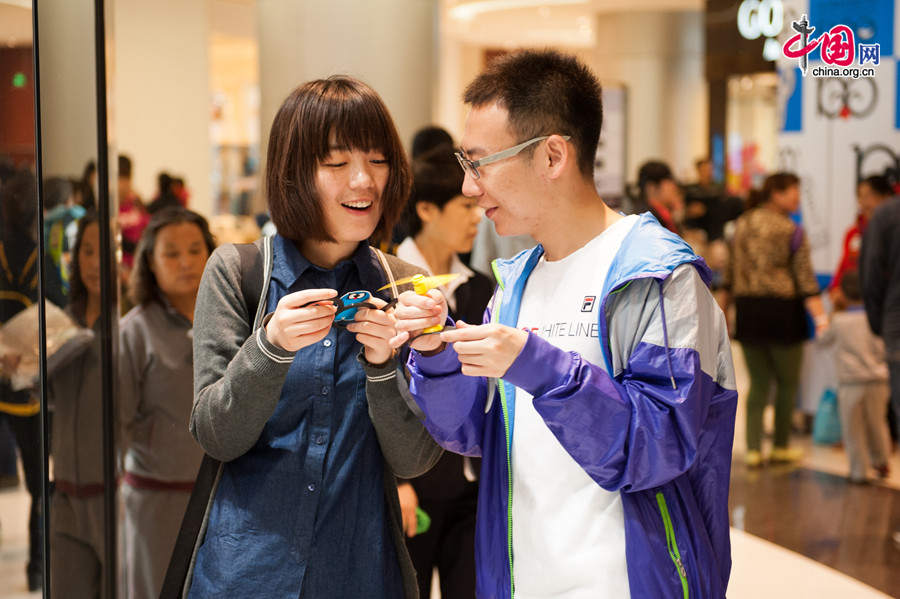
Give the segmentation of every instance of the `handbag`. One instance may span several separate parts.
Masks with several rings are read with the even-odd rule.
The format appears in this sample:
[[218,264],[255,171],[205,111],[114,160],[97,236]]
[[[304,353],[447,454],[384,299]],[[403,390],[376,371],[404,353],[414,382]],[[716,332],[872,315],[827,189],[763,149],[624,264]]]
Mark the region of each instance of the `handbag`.
[[814,418],[812,436],[815,443],[823,445],[834,445],[840,443],[842,439],[842,433],[836,392],[832,389],[826,389],[823,393],[821,398]]

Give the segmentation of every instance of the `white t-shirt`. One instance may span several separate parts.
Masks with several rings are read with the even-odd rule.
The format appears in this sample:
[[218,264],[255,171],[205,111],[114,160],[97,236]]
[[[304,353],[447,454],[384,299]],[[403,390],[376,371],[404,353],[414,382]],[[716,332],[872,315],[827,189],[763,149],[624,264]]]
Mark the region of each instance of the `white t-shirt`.
[[[512,450],[513,489],[512,502],[514,572],[517,599],[557,598],[562,599],[629,598],[629,587],[626,568],[624,516],[620,493],[602,490],[565,450],[534,408],[531,395],[517,388],[516,393]],[[541,258],[528,280],[523,297],[517,327],[531,331],[563,350],[576,352],[593,364],[605,368],[599,336],[598,317],[603,286],[612,261],[623,240],[638,218],[633,215],[618,221],[577,251],[561,260],[549,262]]]

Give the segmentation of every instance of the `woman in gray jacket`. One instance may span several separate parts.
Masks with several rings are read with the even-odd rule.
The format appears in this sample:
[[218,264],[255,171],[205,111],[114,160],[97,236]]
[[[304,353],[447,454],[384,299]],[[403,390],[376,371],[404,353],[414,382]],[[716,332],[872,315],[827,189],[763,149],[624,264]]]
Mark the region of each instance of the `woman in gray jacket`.
[[70,358],[53,366],[48,363],[48,395],[54,409],[52,448],[55,491],[52,497],[50,511],[50,542],[51,596],[78,599],[101,599],[105,550],[102,526],[104,509],[103,499],[104,485],[101,425],[102,421],[100,338],[100,231],[96,213],[90,213],[80,220],[73,253],[68,312],[77,324],[93,332],[90,342],[76,345],[79,350],[68,352]]
[[135,307],[122,318],[120,325],[120,390],[119,415],[125,452],[121,491],[124,507],[123,539],[124,555],[121,561],[121,580],[125,598],[133,599],[157,599],[203,452],[187,428],[192,405],[192,345],[191,332],[198,287],[207,259],[215,247],[206,220],[198,214],[181,208],[169,208],[156,213],[144,231],[137,247],[129,292]]
[[[369,238],[387,238],[405,203],[411,186],[408,165],[390,114],[373,89],[354,79],[338,76],[306,83],[290,93],[274,119],[268,144],[266,193],[277,235],[259,244],[266,277],[256,316],[250,312],[243,296],[241,257],[235,245],[222,246],[211,256],[199,291],[194,328],[195,399],[191,422],[192,433],[209,454],[223,462],[185,588],[190,597],[364,597],[382,599],[418,596],[415,575],[403,542],[394,474],[411,478],[429,469],[442,453],[402,399],[396,359],[387,341],[394,333],[394,317],[380,309],[362,308],[346,328],[334,324],[337,311],[333,299],[354,291],[372,292],[418,270],[368,247]],[[381,307],[391,294],[372,302]]]

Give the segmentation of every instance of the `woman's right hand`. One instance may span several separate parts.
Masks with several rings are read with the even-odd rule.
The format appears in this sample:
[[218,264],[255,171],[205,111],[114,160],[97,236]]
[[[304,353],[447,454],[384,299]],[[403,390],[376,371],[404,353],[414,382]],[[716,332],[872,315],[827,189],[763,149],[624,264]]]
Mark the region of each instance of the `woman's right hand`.
[[[338,295],[334,289],[308,289],[286,295],[280,299],[274,313],[264,328],[269,342],[288,351],[294,352],[319,341],[327,335],[333,323],[336,307],[330,300]],[[323,303],[300,307],[314,301],[322,301]]]

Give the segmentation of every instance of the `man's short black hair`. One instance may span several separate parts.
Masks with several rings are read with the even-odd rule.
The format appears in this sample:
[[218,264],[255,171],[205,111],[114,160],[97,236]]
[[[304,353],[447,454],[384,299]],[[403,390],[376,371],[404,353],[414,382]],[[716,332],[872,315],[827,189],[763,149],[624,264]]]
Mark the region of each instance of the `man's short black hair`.
[[524,50],[497,59],[466,88],[464,101],[476,108],[496,103],[508,111],[510,128],[519,143],[539,136],[556,134],[568,135],[575,148],[578,167],[584,177],[592,178],[596,151],[602,123],[602,93],[600,83],[591,71],[575,57],[552,50]]

